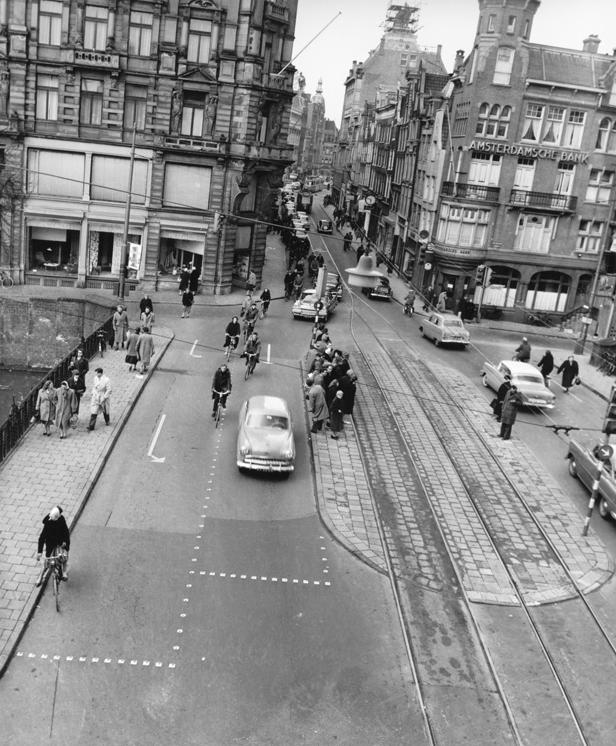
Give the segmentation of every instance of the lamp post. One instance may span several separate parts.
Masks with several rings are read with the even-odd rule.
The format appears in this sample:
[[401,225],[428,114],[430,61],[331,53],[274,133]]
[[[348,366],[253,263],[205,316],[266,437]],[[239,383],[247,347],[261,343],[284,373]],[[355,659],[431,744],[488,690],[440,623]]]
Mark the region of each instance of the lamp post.
[[125,293],[128,259],[128,238],[130,215],[132,196],[132,187],[135,153],[135,148],[136,126],[133,127],[128,180],[128,191],[124,218],[124,222],[122,240],[122,253],[118,291],[118,296],[120,300],[124,300]]

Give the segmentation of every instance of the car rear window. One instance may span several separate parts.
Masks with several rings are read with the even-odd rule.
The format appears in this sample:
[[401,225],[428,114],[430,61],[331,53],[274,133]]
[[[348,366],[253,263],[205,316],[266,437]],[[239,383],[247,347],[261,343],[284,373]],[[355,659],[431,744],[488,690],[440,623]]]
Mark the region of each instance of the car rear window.
[[528,375],[517,375],[515,377],[516,381],[521,382],[537,383],[540,382],[543,386],[544,382],[542,377],[538,376]]
[[280,415],[270,415],[263,413],[252,413],[248,415],[247,422],[247,426],[254,428],[261,428],[288,429],[288,418]]

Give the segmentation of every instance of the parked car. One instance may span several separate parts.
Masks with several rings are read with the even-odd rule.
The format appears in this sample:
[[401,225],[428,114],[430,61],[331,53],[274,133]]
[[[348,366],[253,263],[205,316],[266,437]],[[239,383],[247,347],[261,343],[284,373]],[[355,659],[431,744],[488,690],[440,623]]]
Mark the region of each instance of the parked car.
[[569,460],[569,473],[574,477],[579,479],[589,491],[592,491],[593,483],[599,467],[601,467],[601,475],[599,479],[599,494],[597,500],[598,512],[605,521],[611,518],[616,520],[616,476],[612,460],[602,462],[595,458],[594,452],[596,447],[591,447],[571,438],[567,456]]
[[385,300],[390,301],[393,295],[393,291],[390,285],[389,279],[383,276],[382,276],[376,286],[371,288],[362,288],[362,293],[366,295],[370,298]]
[[326,219],[318,220],[317,227],[317,232],[325,234],[333,234],[333,225],[331,220]]
[[537,368],[528,363],[510,360],[505,360],[496,364],[489,362],[484,362],[481,374],[484,386],[489,387],[496,391],[501,386],[505,379],[505,375],[510,375],[512,384],[516,385],[521,396],[523,406],[553,409],[555,402],[555,395],[546,387],[543,377]]
[[333,273],[327,273],[326,286],[326,291],[337,299],[337,302],[341,302],[343,298],[343,286],[341,278],[339,274]]
[[454,344],[466,347],[470,342],[470,334],[459,317],[451,313],[441,312],[432,312],[423,320],[419,328],[420,333],[425,337],[433,341],[437,347],[444,344]]
[[[318,300],[316,290],[313,288],[303,291],[301,297],[293,303],[292,314],[295,319],[306,319],[315,320],[318,312],[318,318],[327,320],[337,304],[337,299],[331,292],[327,292]],[[315,305],[318,302],[322,303],[322,307],[317,311]]]
[[237,465],[240,472],[251,470],[256,471],[289,473],[294,470],[295,458],[295,448],[291,412],[285,400],[276,396],[260,395],[252,397],[244,402],[240,410],[236,452]]

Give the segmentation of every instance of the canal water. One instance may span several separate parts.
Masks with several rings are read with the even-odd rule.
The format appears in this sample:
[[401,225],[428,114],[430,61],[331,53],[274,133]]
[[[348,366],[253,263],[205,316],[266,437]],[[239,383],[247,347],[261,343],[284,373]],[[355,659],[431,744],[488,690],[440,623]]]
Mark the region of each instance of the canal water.
[[30,391],[39,383],[46,374],[45,369],[30,370],[26,371],[7,369],[0,369],[0,423],[4,421],[7,417],[14,399],[18,403],[27,396]]

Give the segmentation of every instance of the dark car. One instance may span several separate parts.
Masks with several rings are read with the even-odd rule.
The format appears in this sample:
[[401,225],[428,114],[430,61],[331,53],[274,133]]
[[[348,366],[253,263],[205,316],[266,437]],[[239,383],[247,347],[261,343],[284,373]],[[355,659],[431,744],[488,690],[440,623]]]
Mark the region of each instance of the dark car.
[[317,227],[317,231],[320,233],[329,234],[333,234],[333,225],[331,220],[326,219],[318,220]]
[[390,301],[393,295],[393,291],[390,285],[389,279],[383,276],[382,276],[375,287],[369,288],[363,288],[361,292],[371,298],[372,298]]

